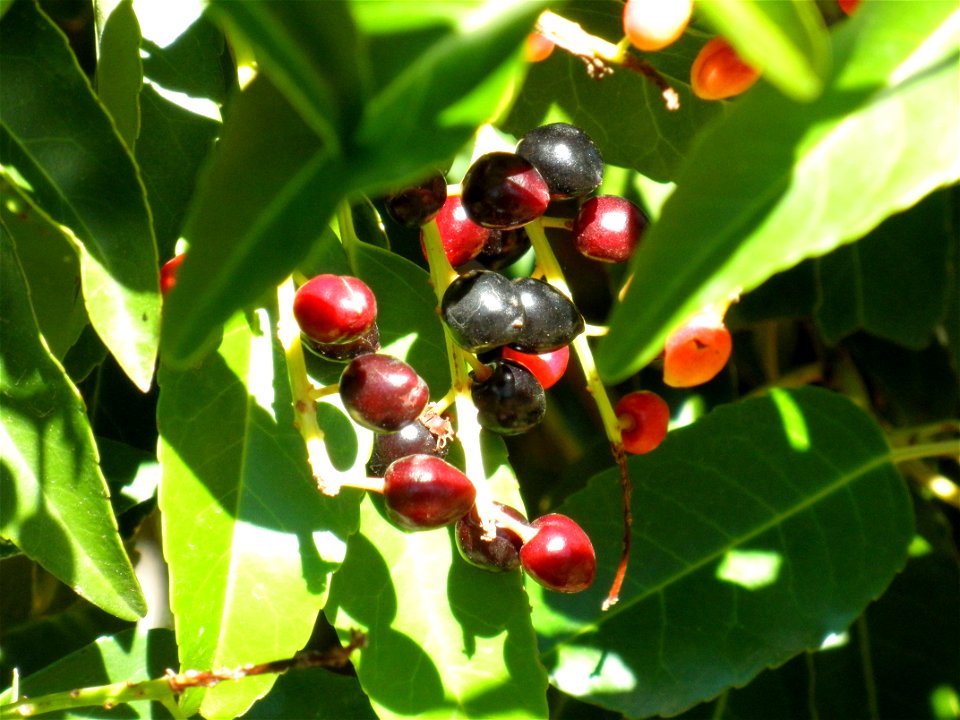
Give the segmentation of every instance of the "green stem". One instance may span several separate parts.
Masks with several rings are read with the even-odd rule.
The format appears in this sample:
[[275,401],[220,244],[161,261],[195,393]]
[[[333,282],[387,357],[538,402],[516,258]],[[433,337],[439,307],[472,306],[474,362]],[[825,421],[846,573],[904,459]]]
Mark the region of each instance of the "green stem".
[[949,434],[956,435],[960,434],[960,419],[946,419],[941,421],[894,430],[888,434],[888,440],[891,446],[898,447],[935,440],[939,436]]
[[892,462],[899,463],[915,460],[936,457],[950,457],[960,459],[960,438],[942,441],[905,446],[891,449],[890,456]]
[[109,710],[121,704],[139,701],[172,701],[175,696],[168,679],[163,678],[135,683],[121,682],[100,686],[77,689],[44,695],[34,699],[26,699],[0,706],[0,718],[26,718],[41,714],[63,710],[99,706]]

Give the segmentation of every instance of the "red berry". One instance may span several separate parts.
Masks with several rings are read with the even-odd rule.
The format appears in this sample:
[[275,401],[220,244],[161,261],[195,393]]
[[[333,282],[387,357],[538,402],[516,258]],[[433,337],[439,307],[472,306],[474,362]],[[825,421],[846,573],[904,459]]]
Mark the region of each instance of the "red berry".
[[596,555],[590,539],[578,524],[568,517],[558,514],[549,514],[534,520],[532,526],[538,530],[535,536],[524,544],[520,551],[520,559],[524,570],[537,582],[547,588],[558,592],[573,593],[587,589],[593,582],[596,570]]
[[569,346],[564,346],[554,351],[537,354],[527,353],[508,347],[503,349],[502,357],[516,362],[527,368],[537,379],[545,390],[556,384],[564,374],[568,365],[570,353]]
[[160,269],[160,289],[162,296],[166,297],[176,284],[178,269],[185,256],[185,252],[167,261]]
[[478,255],[482,250],[491,233],[489,229],[475,223],[469,219],[462,203],[460,196],[451,196],[446,199],[436,219],[437,225],[447,259],[452,266],[456,267],[464,264]]
[[417,419],[426,406],[429,399],[429,390],[424,380],[406,363],[389,355],[377,354],[364,354],[352,360],[342,373],[339,385],[339,394],[346,410],[357,423],[369,429],[379,432],[395,432]]
[[551,55],[555,47],[554,43],[540,33],[535,32],[528,35],[525,47],[525,57],[528,62],[541,62]]
[[624,448],[629,454],[645,454],[658,447],[667,434],[670,416],[668,404],[658,394],[648,391],[637,391],[626,395],[615,405],[615,412],[621,425],[621,434]]
[[[455,529],[455,537],[460,554],[466,561],[475,566],[493,572],[511,571],[520,565],[519,554],[523,544],[522,538],[514,531],[498,525],[496,529],[496,536],[490,540],[483,539],[483,531],[475,506],[471,511],[458,520]],[[495,503],[499,510],[518,522],[527,525],[526,518],[516,509],[499,503]]]
[[512,229],[522,226],[543,215],[549,203],[550,195],[547,183],[530,162],[516,154],[505,152],[492,152],[479,157],[468,169],[462,181],[461,197],[468,216],[472,221],[485,227],[499,229]]
[[469,479],[456,467],[433,455],[417,454],[396,460],[385,470],[383,495],[387,513],[392,522],[403,529],[412,531],[436,528],[451,524],[467,513],[474,504],[477,491]]
[[847,15],[852,15],[857,8],[860,4],[861,0],[838,0],[838,4],[841,10]]
[[706,43],[695,59],[691,69],[691,84],[694,94],[702,99],[713,100],[725,99],[743,93],[753,85],[759,77],[759,71],[744,62],[726,40],[720,37],[715,37]]
[[377,308],[374,294],[364,282],[355,277],[329,274],[323,274],[310,279],[297,290],[293,305],[293,313],[303,334],[317,343],[341,343],[355,340],[369,330],[376,320]]
[[674,42],[682,35],[690,20],[693,7],[693,0],[627,0],[623,12],[623,28],[626,36],[632,45],[642,51],[649,52],[661,50]]
[[708,382],[721,371],[729,359],[732,349],[732,338],[722,320],[709,313],[704,313],[696,316],[672,333],[666,341],[664,359],[664,382],[671,387],[692,387]]
[[637,206],[622,197],[614,196],[599,196],[588,199],[581,207],[573,226],[573,238],[579,252],[585,256],[597,260],[608,262],[624,262],[630,258],[638,245],[648,225],[648,219]]

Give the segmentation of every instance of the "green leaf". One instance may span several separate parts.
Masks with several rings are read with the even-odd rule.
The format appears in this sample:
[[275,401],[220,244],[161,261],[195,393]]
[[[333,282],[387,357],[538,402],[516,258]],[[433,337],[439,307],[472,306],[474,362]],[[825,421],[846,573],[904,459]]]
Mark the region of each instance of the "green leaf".
[[[163,521],[164,555],[170,566],[172,610],[175,616],[181,663],[190,669],[230,666],[291,656],[306,643],[327,593],[328,578],[343,558],[346,536],[357,528],[356,497],[347,492],[333,499],[320,496],[308,468],[304,443],[295,429],[291,394],[282,350],[275,338],[275,310],[255,310],[248,321],[237,315],[226,328],[219,350],[194,369],[177,370],[161,365],[158,419],[161,435],[160,457],[163,470],[159,495]],[[207,717],[240,715],[270,689],[275,677],[262,676],[239,683],[226,683],[209,690],[188,691],[183,700],[188,714],[199,710]]]
[[250,720],[289,720],[294,717],[300,720],[378,720],[356,677],[342,675],[323,669],[308,669],[288,672],[280,677],[268,695],[256,703],[244,717]]
[[960,108],[960,85],[955,83],[958,55],[950,40],[954,9],[948,2],[880,3],[839,26],[834,36],[835,71],[825,91],[815,103],[796,105],[765,86],[754,88],[724,121],[712,126],[687,160],[677,185],[632,261],[633,281],[624,299],[610,317],[610,334],[600,342],[597,363],[607,382],[621,381],[649,362],[662,349],[667,333],[700,308],[756,287],[768,277],[808,257],[821,255],[866,233],[889,215],[908,207],[933,190],[960,177],[960,139],[954,127]]
[[30,303],[29,290],[10,238],[0,225],[0,289],[0,393],[3,399],[0,415],[0,446],[3,460],[0,476],[0,535],[14,541],[22,551],[85,598],[121,618],[134,620],[143,615],[147,606],[120,540],[105,481],[99,470],[97,452],[81,398],[57,361],[44,348]]
[[[32,697],[66,691],[76,688],[91,687],[127,681],[132,683],[162,677],[166,669],[176,665],[176,647],[173,632],[164,628],[144,630],[132,628],[111,636],[98,638],[94,643],[68,655],[40,671],[22,679],[20,686],[20,696]],[[128,705],[124,717],[151,718],[170,716],[158,705],[154,706],[148,702],[135,702]],[[101,715],[94,710],[84,708],[73,711],[62,711],[45,717],[68,718],[87,718]],[[0,694],[0,703],[13,702],[12,688]]]
[[0,161],[8,173],[16,173],[34,202],[58,222],[70,228],[82,246],[81,263],[85,303],[93,325],[131,379],[144,392],[151,385],[158,340],[160,305],[156,251],[142,185],[130,156],[104,108],[97,101],[63,35],[31,1],[17,2],[0,22],[0,129]]
[[819,301],[814,315],[822,337],[832,344],[860,329],[915,349],[921,348],[930,342],[934,328],[943,318],[949,281],[949,256],[951,236],[956,230],[950,226],[956,198],[952,191],[941,191],[930,196],[910,210],[890,218],[858,243],[840,248],[817,261]]
[[913,532],[912,506],[902,480],[889,459],[889,448],[875,423],[843,396],[812,388],[792,392],[777,390],[768,396],[720,407],[688,427],[672,431],[655,453],[630,459],[635,527],[631,563],[619,604],[604,614],[599,609],[620,555],[620,491],[615,470],[594,477],[586,489],[570,497],[561,510],[579,521],[593,540],[598,556],[598,578],[591,590],[566,597],[539,591],[533,614],[553,683],[567,692],[634,717],[675,714],[732,686],[745,684],[765,667],[779,665],[802,650],[818,648],[829,634],[842,632],[886,587],[904,564]]
[[97,65],[96,86],[99,98],[113,119],[118,132],[128,148],[133,151],[139,133],[140,119],[139,96],[143,77],[141,60],[139,54],[141,38],[139,25],[133,7],[132,0],[124,0],[116,5],[105,20],[100,34],[99,57]]
[[764,78],[794,100],[807,101],[815,99],[821,92],[830,70],[830,43],[821,13],[816,4],[805,0],[748,0],[714,0],[696,6],[717,31],[733,44],[740,56],[760,71]]
[[0,175],[0,220],[10,234],[29,286],[34,314],[47,346],[53,356],[61,361],[89,322],[80,293],[81,276],[79,259],[76,251],[59,226],[32,204],[26,196]]

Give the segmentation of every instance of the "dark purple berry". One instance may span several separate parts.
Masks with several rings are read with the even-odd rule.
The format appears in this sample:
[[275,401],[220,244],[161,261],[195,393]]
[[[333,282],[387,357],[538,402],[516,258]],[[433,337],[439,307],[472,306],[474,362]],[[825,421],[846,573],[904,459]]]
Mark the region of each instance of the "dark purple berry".
[[405,457],[392,462],[385,472],[383,496],[387,513],[392,522],[403,529],[412,531],[436,528],[451,524],[468,512],[475,502],[476,492],[473,484],[460,470],[443,460],[432,455],[419,454]]
[[293,304],[293,313],[302,333],[310,339],[319,343],[337,343],[353,341],[368,331],[377,318],[377,305],[372,291],[363,281],[351,276],[328,274],[322,274],[312,278],[297,289]]
[[598,196],[589,199],[581,207],[573,226],[573,238],[578,251],[585,256],[597,260],[614,263],[626,261],[631,257],[638,245],[649,221],[638,207],[626,199],[616,196]]
[[549,514],[534,520],[531,524],[539,530],[534,537],[526,542],[520,551],[520,559],[524,570],[538,583],[557,592],[572,593],[584,590],[592,584],[596,570],[596,555],[590,539],[577,523],[565,515]]
[[407,363],[391,356],[380,354],[366,354],[353,359],[341,374],[339,392],[346,410],[357,423],[369,429],[379,432],[395,432],[418,418],[429,400],[429,391],[425,382]]
[[372,454],[367,464],[367,473],[373,477],[382,477],[390,464],[396,460],[410,455],[421,454],[431,455],[442,458],[447,455],[448,445],[431,432],[419,419],[392,433],[387,434],[377,433],[374,438]]
[[329,361],[340,362],[348,362],[361,355],[379,352],[381,346],[378,326],[375,321],[370,329],[359,337],[351,341],[340,343],[319,343],[309,338],[305,334],[301,334],[301,340],[305,348],[315,355]]
[[[475,506],[470,512],[458,520],[455,529],[455,536],[458,549],[462,557],[471,564],[479,568],[493,572],[501,572],[515,570],[520,564],[519,552],[523,544],[522,538],[513,531],[497,525],[495,537],[489,541],[482,538],[483,530]],[[500,510],[519,522],[526,524],[526,518],[516,509],[499,503],[495,503]]]
[[522,227],[512,230],[489,230],[489,235],[480,252],[476,257],[476,261],[488,269],[497,270],[509,266],[521,258],[531,247],[531,242],[526,232]]
[[447,190],[446,181],[442,174],[437,174],[414,186],[406,188],[392,195],[388,196],[385,202],[385,206],[390,215],[400,224],[410,227],[419,227],[438,215],[447,197]]
[[514,153],[494,152],[482,156],[473,163],[463,178],[461,195],[463,204],[469,218],[481,226],[499,229],[513,229],[526,224],[544,214],[550,199],[549,190],[546,183],[530,162]]
[[536,377],[526,368],[518,363],[508,360],[502,360],[492,363],[493,373],[483,381],[474,380],[471,390],[472,399],[478,411],[478,421],[481,426],[493,432],[504,435],[520,434],[531,429],[541,421],[546,409],[545,392]]
[[565,295],[547,282],[532,278],[518,278],[512,282],[519,293],[524,313],[524,324],[519,337],[510,345],[521,352],[538,354],[553,351],[570,344],[572,340],[584,330],[584,320],[572,301]]
[[562,199],[582,196],[594,191],[602,182],[604,166],[601,155],[590,137],[581,129],[566,123],[553,123],[533,129],[522,137],[516,149],[517,154],[526,159],[538,170],[546,182],[552,199]]
[[484,270],[474,270],[461,275],[449,285],[441,300],[441,316],[456,343],[470,352],[480,352],[512,343],[518,338],[524,321],[524,315],[518,292],[509,279],[497,273]]

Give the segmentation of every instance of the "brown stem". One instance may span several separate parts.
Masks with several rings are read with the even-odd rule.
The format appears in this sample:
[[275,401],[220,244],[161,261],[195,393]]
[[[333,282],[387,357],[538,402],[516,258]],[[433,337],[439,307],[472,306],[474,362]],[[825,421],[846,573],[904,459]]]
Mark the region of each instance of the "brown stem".
[[619,469],[623,508],[623,534],[621,554],[616,574],[606,598],[601,607],[604,612],[619,601],[619,594],[626,574],[631,547],[633,519],[631,505],[632,490],[624,448],[621,443],[611,443],[611,450]]

